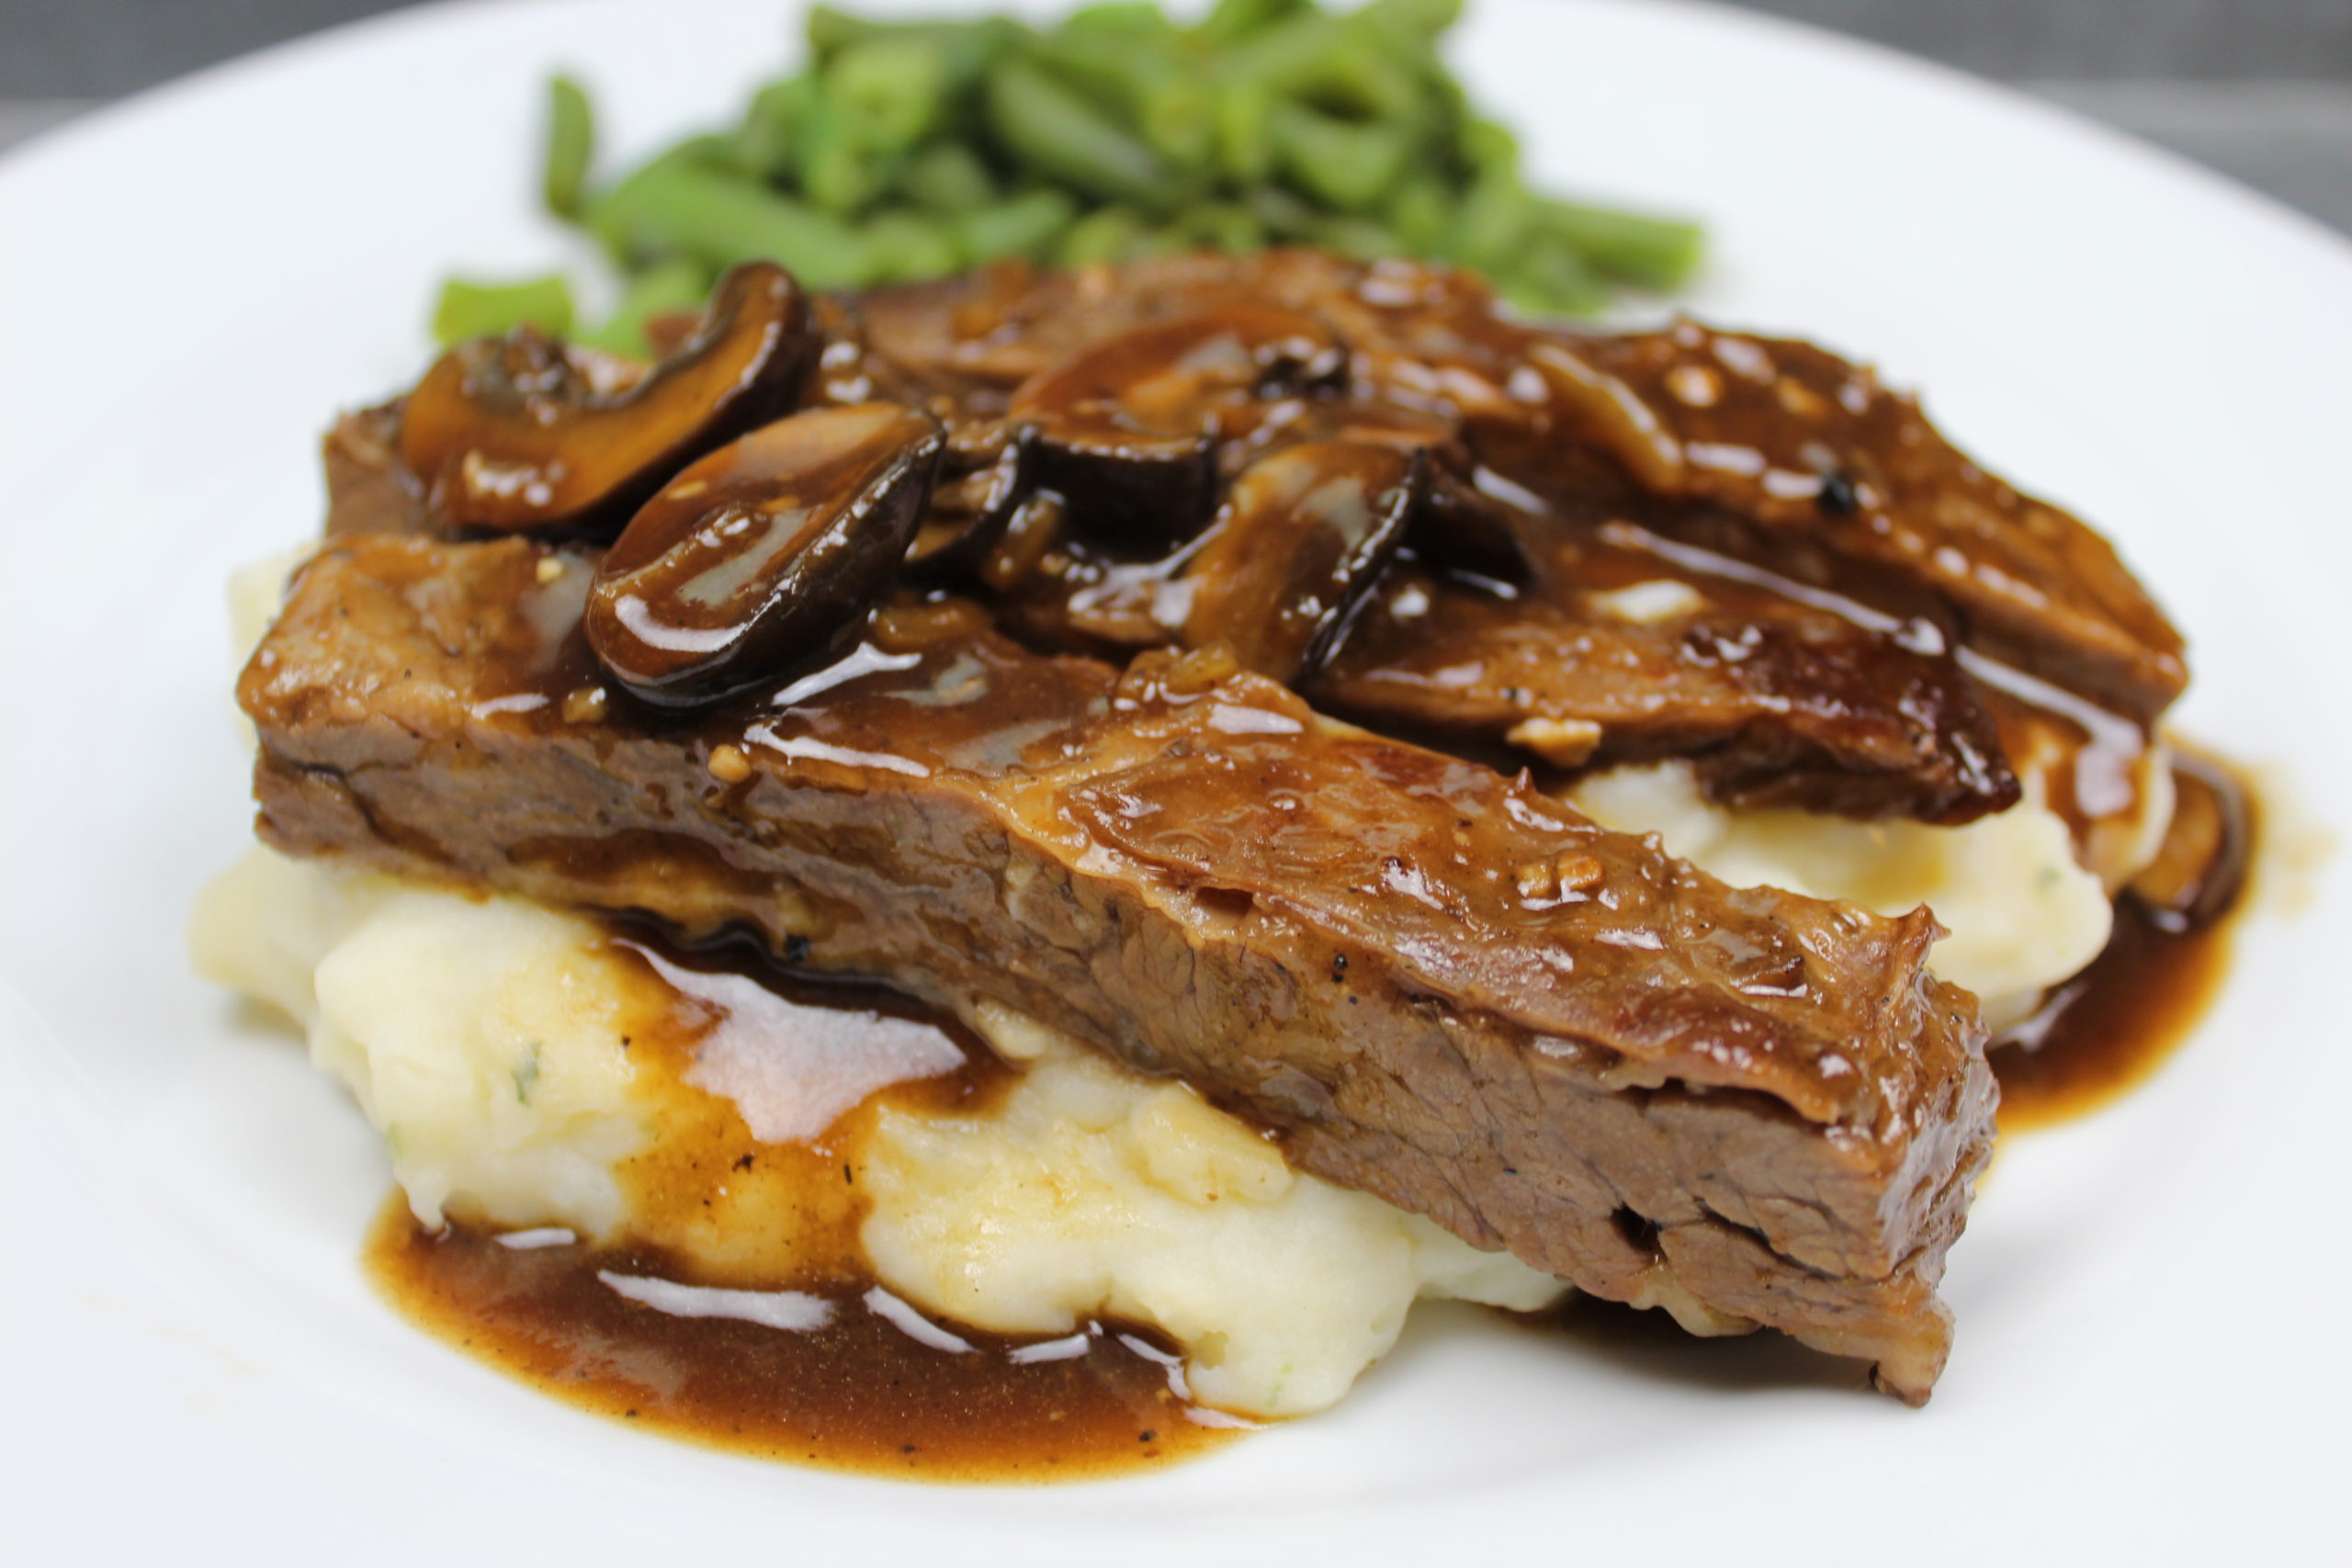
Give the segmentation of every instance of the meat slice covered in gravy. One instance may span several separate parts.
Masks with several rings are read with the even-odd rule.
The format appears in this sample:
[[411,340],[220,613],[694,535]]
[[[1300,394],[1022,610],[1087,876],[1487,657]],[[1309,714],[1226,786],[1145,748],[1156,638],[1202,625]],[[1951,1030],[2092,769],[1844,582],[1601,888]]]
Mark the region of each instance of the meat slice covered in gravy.
[[[1718,799],[1960,824],[2021,797],[2004,736],[2040,736],[2050,707],[2093,737],[2083,757],[2137,757],[2184,679],[2179,638],[2096,534],[1977,468],[1869,374],[1815,348],[1697,328],[1604,339],[1513,321],[1464,274],[1290,252],[1043,276],[1019,267],[795,309],[752,415],[662,427],[682,474],[629,465],[604,493],[492,540],[404,466],[401,401],[347,417],[328,438],[329,534],[240,682],[259,735],[262,833],[279,849],[657,920],[688,938],[745,931],[787,964],[882,980],[948,1009],[1012,1008],[1148,1073],[1175,1076],[1279,1138],[1290,1160],[1610,1299],[1664,1308],[1696,1333],[1770,1327],[1859,1360],[1906,1401],[1928,1397],[1951,1336],[1936,1287],[1990,1147],[1994,1090],[1974,1001],[1927,970],[1935,921],[1723,884],[1536,791],[1528,772],[1686,756]],[[861,502],[808,493],[820,465],[775,457],[787,419],[809,438],[870,424],[892,436]],[[621,579],[643,530],[620,503],[654,486],[693,604],[648,607]],[[625,419],[657,372],[582,357],[582,418]],[[690,682],[598,660],[582,626],[596,583],[605,649],[645,643],[695,664]],[[707,324],[673,332],[673,371],[716,341]],[[760,605],[769,637],[724,625],[736,604]]]
[[1935,924],[1923,910],[1895,920],[1767,889],[1736,890],[1480,765],[1329,723],[1292,693],[1211,651],[1143,654],[1129,668],[1023,650],[951,603],[884,609],[844,660],[772,694],[684,719],[605,691],[579,626],[591,560],[539,543],[356,535],[332,541],[304,570],[239,687],[259,731],[262,832],[277,847],[568,904],[647,913],[685,933],[749,928],[791,962],[877,977],[951,1008],[985,1000],[1019,1010],[1150,1073],[1171,1074],[1276,1133],[1298,1167],[1381,1197],[1608,1298],[1665,1307],[1702,1333],[1766,1325],[1871,1365],[1885,1388],[1923,1401],[1946,1358],[1951,1321],[1934,1290],[1989,1147],[1994,1095],[1973,1001],[1924,967]]
[[[1544,330],[1500,317],[1476,281],[1442,269],[1284,252],[1241,258],[1187,257],[1061,278],[1009,269],[866,298],[835,311],[830,395],[855,397],[887,384],[948,418],[996,419],[1075,359],[1102,359],[1104,344],[1185,335],[1169,324],[1279,311],[1313,321],[1345,355],[1346,372],[1320,388],[1287,385],[1211,421],[1229,478],[1271,446],[1327,438],[1348,410],[1376,410],[1396,424],[1383,439],[1426,443],[1447,510],[1406,529],[1404,565],[1493,578],[1498,536],[1521,561],[1508,613],[1450,602],[1443,615],[1446,667],[1510,670],[1493,702],[1465,704],[1436,725],[1438,734],[1564,736],[1596,761],[1687,749],[1719,798],[1961,822],[2014,803],[2018,785],[1961,653],[2007,666],[2147,728],[2185,682],[2180,638],[2101,538],[2067,513],[2015,490],[1970,461],[1870,372],[1810,345],[1680,326],[1613,338]],[[1099,650],[1178,642],[1187,602],[1165,589],[1182,565],[1105,551],[1072,515],[1007,597],[1012,628],[1039,646]],[[1561,559],[1560,535],[1634,541],[1651,575],[1743,606],[1694,619],[1681,652],[1664,626],[1635,629],[1592,604],[1595,592],[1626,585],[1622,569]],[[1333,699],[1366,724],[1429,725],[1419,694],[1435,653],[1425,641],[1356,636],[1336,645]],[[1755,639],[1770,651],[1734,671],[1710,654]],[[1394,581],[1358,624],[1371,632],[1396,604]]]

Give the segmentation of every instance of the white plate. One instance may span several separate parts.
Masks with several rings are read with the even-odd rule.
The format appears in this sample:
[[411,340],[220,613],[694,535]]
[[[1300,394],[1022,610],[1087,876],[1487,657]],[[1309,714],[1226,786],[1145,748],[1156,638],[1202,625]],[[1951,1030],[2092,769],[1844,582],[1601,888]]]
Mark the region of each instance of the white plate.
[[[950,1551],[967,1563],[1203,1562],[1204,1552],[1404,1562],[1495,1552],[1815,1562],[1856,1551],[1925,1561],[2238,1561],[2290,1551],[2333,1508],[2347,1363],[2338,1313],[2352,1283],[2336,1156],[2352,1088],[2336,978],[2352,939],[2343,861],[2307,865],[2303,912],[2257,918],[2222,1006],[2161,1078],[2106,1115],[2008,1148],[1951,1263],[1958,1351],[1927,1411],[1822,1384],[1768,1347],[1607,1354],[1453,1315],[1424,1323],[1345,1406],[1148,1480],[1045,1491],[930,1489],[768,1467],[628,1433],[514,1386],[394,1320],[360,1282],[354,1259],[385,1176],[358,1117],[287,1045],[187,974],[179,931],[190,894],[237,851],[247,817],[220,586],[231,566],[302,536],[320,510],[312,444],[327,415],[415,374],[429,290],[444,267],[536,268],[563,243],[529,205],[538,78],[559,62],[590,76],[626,150],[722,112],[797,30],[770,3],[539,3],[413,10],[210,73],[56,133],[0,165],[0,1187],[17,1212],[1,1248],[0,1536],[10,1562],[694,1561],[722,1551],[799,1560]],[[2278,763],[2340,825],[2351,785],[2340,671],[2351,551],[2336,458],[2352,431],[2352,252],[2261,199],[2051,111],[1902,59],[1740,14],[1676,5],[1481,3],[1458,53],[1480,92],[1521,125],[1543,179],[1708,214],[1718,255],[1699,308],[1872,354],[1981,455],[2109,528],[2192,634],[2199,678],[2180,721],[2235,757]]]

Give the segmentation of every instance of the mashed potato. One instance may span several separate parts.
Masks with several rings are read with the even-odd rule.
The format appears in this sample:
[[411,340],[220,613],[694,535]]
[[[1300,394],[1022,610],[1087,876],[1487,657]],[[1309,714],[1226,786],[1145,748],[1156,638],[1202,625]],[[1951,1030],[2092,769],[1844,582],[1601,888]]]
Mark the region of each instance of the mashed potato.
[[890,1286],[965,1323],[1004,1333],[1061,1334],[1102,1313],[1155,1323],[1186,1347],[1192,1391],[1209,1404],[1273,1416],[1312,1412],[1338,1401],[1362,1369],[1389,1349],[1416,1296],[1442,1296],[1530,1311],[1557,1300],[1564,1287],[1506,1254],[1479,1252],[1416,1214],[1293,1171],[1272,1145],[1184,1087],[1145,1080],[1071,1042],[1037,1043],[1038,1031],[1009,1029],[999,1016],[991,1041],[1038,1053],[1004,1104],[985,1117],[934,1118],[884,1111],[862,1170],[873,1205],[863,1234],[869,1259]]
[[1736,886],[1770,886],[1821,898],[1845,900],[1892,917],[1926,904],[1950,933],[1933,948],[1929,963],[1939,976],[1978,994],[1988,1025],[2001,1028],[2030,1012],[2047,988],[2069,978],[2100,953],[2111,933],[2112,906],[2102,880],[2078,863],[2067,823],[2034,798],[1966,826],[1948,828],[1905,820],[1868,823],[1792,810],[1724,807],[1706,801],[1689,762],[1614,769],[1581,781],[1569,799],[1591,818],[1617,830],[1657,835],[1667,851]]
[[[985,1329],[1050,1336],[1106,1314],[1156,1324],[1186,1348],[1190,1386],[1204,1403],[1250,1416],[1292,1416],[1327,1407],[1393,1344],[1416,1296],[1443,1296],[1532,1311],[1559,1297],[1565,1287],[1506,1255],[1481,1253],[1415,1215],[1291,1170],[1266,1140],[1182,1088],[1141,1077],[1010,1012],[988,1007],[974,1021],[1025,1073],[988,1114],[955,1116],[885,1109],[850,1156],[870,1206],[859,1238],[879,1282],[925,1312]],[[479,898],[254,850],[205,891],[195,914],[191,945],[206,976],[277,1007],[307,1028],[314,1061],[347,1084],[385,1140],[395,1175],[424,1224],[452,1216],[514,1228],[562,1225],[596,1239],[637,1233],[628,1164],[659,1159],[665,1138],[701,1136],[699,1125],[667,1113],[677,1089],[628,1038],[644,1025],[643,986],[593,922],[505,896]],[[796,1207],[779,1202],[736,1222],[794,1225]]]
[[[809,1076],[820,1053],[786,1049],[751,1010],[705,1034],[683,1071],[628,1047],[646,1024],[646,970],[628,965],[594,922],[506,896],[476,897],[254,850],[205,890],[193,915],[192,947],[200,973],[280,1010],[307,1031],[313,1062],[348,1086],[383,1142],[416,1217],[660,1241],[713,1270],[787,1272],[803,1232],[857,1213],[843,1191],[796,1192],[788,1165],[704,1190],[715,1117],[738,1139],[801,1139],[872,1086]],[[848,1152],[865,1206],[855,1240],[878,1281],[922,1310],[988,1331],[1050,1337],[1105,1314],[1156,1324],[1185,1348],[1189,1386],[1204,1404],[1250,1416],[1296,1416],[1329,1406],[1393,1344],[1416,1297],[1447,1297],[1534,1311],[1565,1289],[1507,1255],[1479,1252],[1417,1215],[1292,1170],[1272,1145],[1182,1086],[1145,1078],[1022,1016],[981,1002],[968,1021],[1023,1076],[986,1113],[953,1115],[881,1104]],[[1606,827],[1658,836],[1666,849],[1736,885],[1769,885],[1896,914],[1926,903],[1951,933],[1933,950],[1937,972],[1982,996],[1995,1025],[2013,1020],[2098,953],[2109,933],[2108,887],[2079,863],[2064,822],[2036,799],[1999,815],[1956,829],[1720,807],[1706,802],[1687,762],[1613,770],[1580,783],[1571,801]],[[231,593],[240,646],[258,640],[298,552],[239,572]],[[676,1228],[677,1192],[651,1202],[646,1169],[689,1173],[691,1228]],[[2169,801],[2148,803],[2118,853],[2144,862]]]

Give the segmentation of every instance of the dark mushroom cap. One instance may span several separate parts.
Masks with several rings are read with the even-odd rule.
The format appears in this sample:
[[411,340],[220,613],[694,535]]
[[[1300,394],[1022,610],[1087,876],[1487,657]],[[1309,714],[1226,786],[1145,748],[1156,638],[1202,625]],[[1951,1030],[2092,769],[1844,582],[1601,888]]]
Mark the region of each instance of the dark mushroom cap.
[[722,280],[699,327],[676,351],[648,369],[529,332],[458,345],[435,364],[407,400],[401,416],[400,454],[441,523],[508,531],[582,524],[594,514],[623,511],[693,457],[790,409],[814,350],[804,298],[789,275],[771,262],[738,266]]
[[1428,494],[1428,463],[1420,451],[1378,442],[1318,441],[1283,448],[1257,460],[1238,478],[1210,532],[1187,564],[1183,581],[1191,594],[1182,633],[1188,646],[1227,645],[1242,665],[1278,681],[1293,683],[1326,663]]
[[944,442],[939,424],[927,415],[893,404],[867,403],[808,411],[764,426],[687,467],[639,512],[604,558],[590,592],[584,625],[592,649],[624,688],[666,707],[697,705],[729,696],[827,653],[856,630],[888,585],[922,516]]
[[1345,378],[1347,349],[1324,323],[1302,312],[1268,306],[1239,304],[1148,324],[1091,343],[1050,365],[1014,389],[1007,417],[1034,428],[1037,449],[1035,483],[1064,495],[1079,527],[1148,548],[1180,541],[1206,523],[1216,490],[1216,439],[1238,433],[1221,426],[1269,399],[1334,387]]

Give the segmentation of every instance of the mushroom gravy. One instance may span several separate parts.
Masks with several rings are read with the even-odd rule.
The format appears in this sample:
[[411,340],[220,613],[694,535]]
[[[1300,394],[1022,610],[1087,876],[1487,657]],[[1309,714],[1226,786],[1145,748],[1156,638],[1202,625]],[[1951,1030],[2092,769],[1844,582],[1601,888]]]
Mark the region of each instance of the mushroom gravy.
[[[486,1363],[581,1408],[710,1446],[792,1462],[936,1481],[1023,1481],[1089,1477],[1142,1469],[1205,1450],[1252,1423],[1192,1403],[1178,1352],[1153,1328],[1114,1321],[1087,1322],[1065,1337],[1008,1337],[933,1321],[874,1280],[858,1241],[860,1154],[873,1113],[883,1105],[962,1113],[983,1108],[1013,1073],[966,1030],[877,987],[807,980],[765,961],[750,941],[676,946],[637,926],[615,924],[611,942],[636,977],[628,1044],[663,1134],[619,1167],[633,1235],[599,1246],[560,1227],[526,1230],[462,1222],[428,1233],[396,1192],[373,1227],[365,1263],[379,1292],[414,1323]],[[736,1031],[760,1031],[800,1059],[784,1090],[734,1101],[706,1087]],[[848,1070],[884,1086],[804,1135],[763,1141],[752,1129],[827,1093],[825,1058],[859,1058]]]
[[2153,1076],[2183,1043],[2210,1009],[2226,975],[2259,828],[2258,803],[2250,786],[2222,765],[2192,752],[2181,755],[2174,770],[2184,818],[2191,823],[2211,812],[2220,817],[2211,863],[2191,887],[2168,889],[2183,905],[2173,909],[2135,891],[2117,899],[2115,932],[2098,957],[2076,977],[2054,988],[2036,1014],[2009,1029],[1988,1055],[2001,1086],[2000,1132],[2012,1134],[2061,1123],[2096,1111]]
[[[1064,1337],[1022,1339],[932,1320],[875,1282],[856,1246],[855,1144],[876,1102],[972,1110],[1002,1089],[1013,1072],[970,1036],[880,987],[810,982],[775,965],[749,940],[680,950],[637,928],[616,928],[615,943],[640,958],[649,987],[672,993],[666,1018],[632,1036],[632,1050],[660,1067],[673,1114],[696,1129],[684,1143],[632,1166],[628,1178],[639,1208],[667,1238],[695,1237],[692,1250],[635,1240],[600,1247],[559,1230],[508,1232],[461,1224],[429,1234],[395,1193],[368,1240],[365,1265],[379,1292],[413,1322],[478,1359],[584,1411],[726,1451],[828,1469],[934,1482],[1016,1483],[1096,1479],[1145,1471],[1210,1451],[1253,1425],[1190,1400],[1180,1351],[1153,1328],[1094,1321]],[[2183,919],[2127,893],[2108,951],[1994,1050],[2005,1134],[2041,1129],[2097,1111],[2153,1074],[2186,1039],[2220,990],[2242,900],[2215,899]],[[952,1071],[900,1078],[805,1143],[761,1143],[727,1102],[684,1081],[729,982],[753,982],[776,1001],[765,1021],[806,1031],[816,1043],[854,1053],[882,1026],[931,1027],[961,1061]],[[781,1250],[740,1237],[722,1242],[729,1203],[758,1181],[799,1190],[793,1244]],[[2214,763],[2185,758],[2182,789],[2221,787],[2241,809],[2252,797]],[[772,1277],[782,1256],[794,1278],[712,1282],[711,1258]],[[2254,836],[2245,818],[2216,877],[2242,875]]]
[[718,1449],[788,1462],[932,1482],[1018,1482],[1090,1479],[1151,1469],[1214,1449],[1250,1424],[1194,1405],[1182,1396],[1181,1359],[1159,1336],[1129,1325],[1093,1322],[1065,1338],[1026,1341],[930,1325],[878,1288],[841,1282],[799,1296],[827,1312],[822,1326],[784,1329],[734,1316],[681,1315],[620,1293],[639,1281],[674,1280],[681,1260],[654,1249],[561,1245],[517,1247],[482,1230],[456,1224],[436,1235],[423,1231],[397,1193],[383,1210],[368,1243],[366,1266],[379,1292],[414,1323],[471,1356],[582,1410]]

